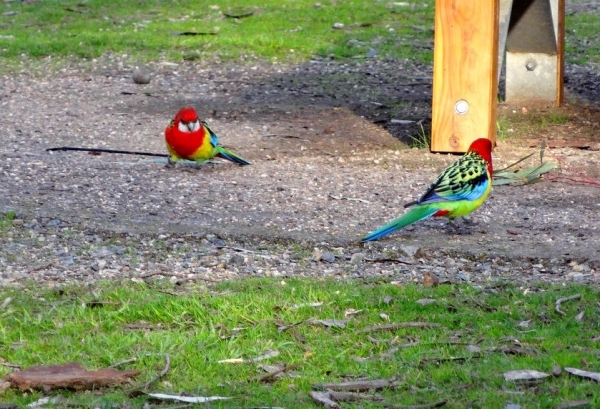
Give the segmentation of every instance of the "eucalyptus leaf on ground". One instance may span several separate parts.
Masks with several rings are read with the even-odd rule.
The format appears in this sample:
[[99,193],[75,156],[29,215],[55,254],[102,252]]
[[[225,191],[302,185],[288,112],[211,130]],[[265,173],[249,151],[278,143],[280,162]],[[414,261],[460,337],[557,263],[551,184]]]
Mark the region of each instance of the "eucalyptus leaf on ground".
[[505,381],[528,381],[542,379],[552,376],[547,373],[535,370],[514,370],[512,371],[508,371],[503,374]]

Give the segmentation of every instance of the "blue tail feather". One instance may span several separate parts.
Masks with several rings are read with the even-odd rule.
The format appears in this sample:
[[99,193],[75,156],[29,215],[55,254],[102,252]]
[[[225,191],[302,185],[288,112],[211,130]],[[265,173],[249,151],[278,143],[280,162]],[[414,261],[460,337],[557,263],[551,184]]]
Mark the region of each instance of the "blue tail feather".
[[421,220],[424,220],[434,215],[439,209],[431,206],[416,206],[404,214],[365,236],[362,240],[362,242],[367,242],[377,240],[382,237],[406,226]]

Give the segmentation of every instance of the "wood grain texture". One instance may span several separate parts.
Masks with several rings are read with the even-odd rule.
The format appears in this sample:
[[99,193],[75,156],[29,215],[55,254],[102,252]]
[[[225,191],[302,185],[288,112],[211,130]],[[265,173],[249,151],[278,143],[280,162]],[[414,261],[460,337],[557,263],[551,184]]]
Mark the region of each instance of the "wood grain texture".
[[[496,125],[498,50],[498,24],[499,0],[485,1],[459,0],[436,0],[433,92],[432,133],[431,150],[435,152],[466,152],[471,142],[480,137],[485,137],[495,142]],[[469,103],[468,111],[464,114],[455,113],[455,105],[458,100],[465,100]]]
[[558,0],[558,14],[557,18],[558,22],[557,27],[557,54],[558,59],[557,68],[557,81],[556,106],[561,106],[564,101],[564,76],[565,32],[565,0]]

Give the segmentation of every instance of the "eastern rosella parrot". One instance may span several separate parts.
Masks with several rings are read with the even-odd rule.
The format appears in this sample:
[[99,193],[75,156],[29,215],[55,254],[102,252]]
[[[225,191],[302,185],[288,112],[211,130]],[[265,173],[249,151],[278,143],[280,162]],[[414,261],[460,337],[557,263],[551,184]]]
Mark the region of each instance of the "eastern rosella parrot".
[[218,137],[210,128],[206,122],[200,120],[194,108],[190,107],[182,107],[174,118],[165,129],[165,141],[170,155],[169,162],[172,165],[180,159],[185,159],[201,163],[214,157],[220,157],[241,165],[249,165],[250,163],[236,154],[226,149],[219,144]]
[[418,200],[408,203],[404,207],[413,207],[404,214],[365,236],[362,240],[364,242],[373,241],[408,225],[427,218],[444,216],[452,220],[458,217],[466,216],[481,206],[492,190],[492,173],[493,169],[491,156],[492,146],[491,141],[485,138],[479,138],[471,144],[466,154],[443,171],[435,180]]

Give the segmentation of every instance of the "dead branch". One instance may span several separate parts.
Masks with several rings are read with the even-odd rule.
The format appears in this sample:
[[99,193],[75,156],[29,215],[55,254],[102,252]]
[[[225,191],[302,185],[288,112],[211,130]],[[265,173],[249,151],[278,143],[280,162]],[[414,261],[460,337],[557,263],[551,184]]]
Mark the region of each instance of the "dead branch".
[[581,298],[581,294],[577,294],[570,296],[557,299],[555,303],[555,311],[560,314],[564,316],[567,314],[561,310],[560,307],[563,302],[565,302]]

